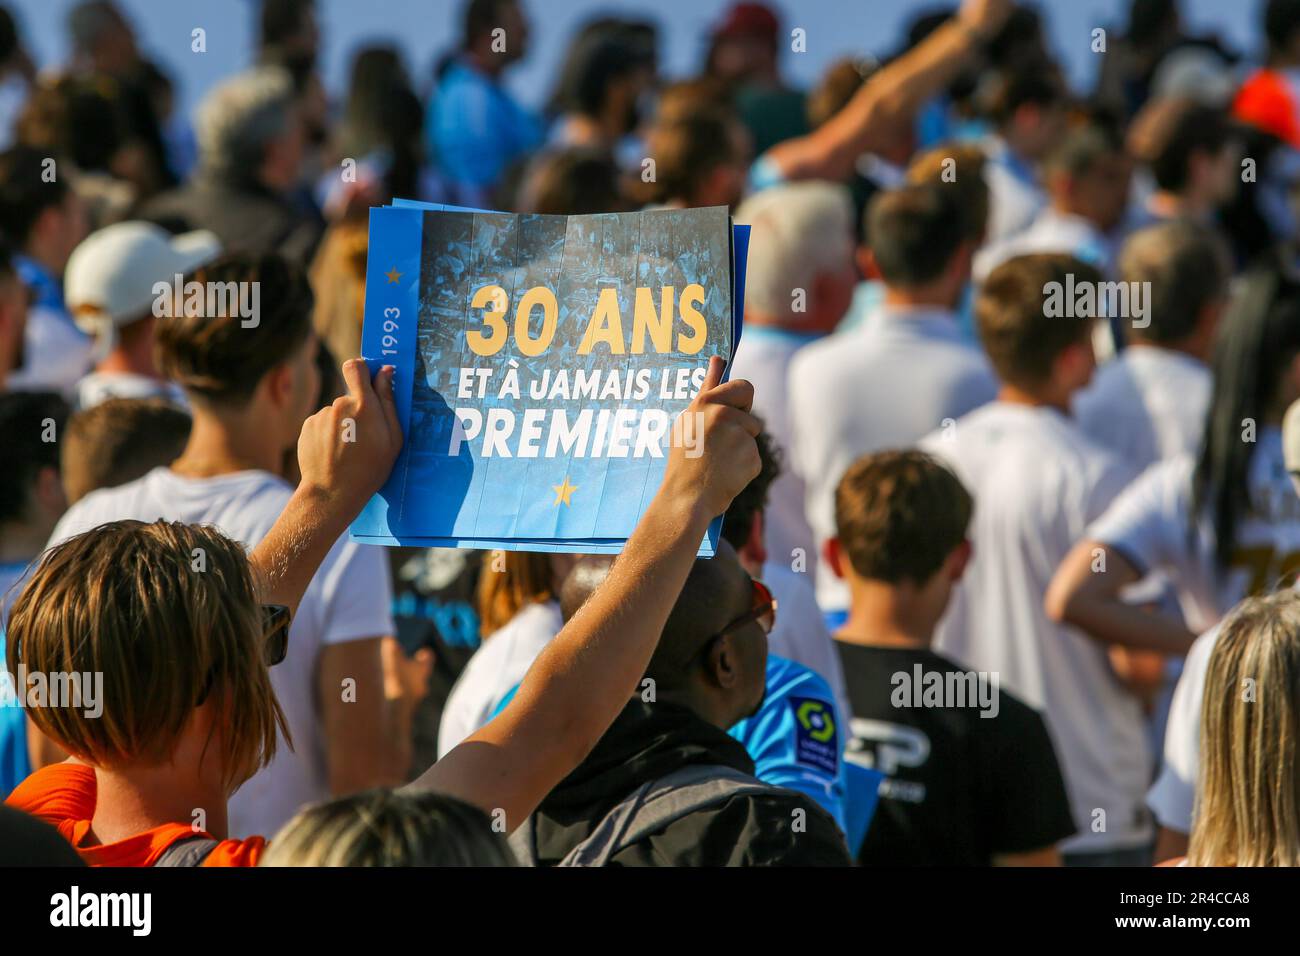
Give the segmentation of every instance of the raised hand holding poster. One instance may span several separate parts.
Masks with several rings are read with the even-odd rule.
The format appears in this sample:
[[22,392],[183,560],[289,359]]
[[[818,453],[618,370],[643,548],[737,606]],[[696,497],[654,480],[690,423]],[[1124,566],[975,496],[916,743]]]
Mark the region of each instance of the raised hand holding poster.
[[[405,203],[372,211],[362,352],[372,369],[392,363],[405,446],[387,483],[352,526],[353,538],[370,543],[611,553],[619,550],[660,484],[675,420],[697,393],[712,354],[730,361],[739,333],[747,229],[732,226],[725,207],[563,217],[482,212]],[[700,551],[711,555],[720,526],[716,520]],[[684,422],[678,440],[692,442],[690,422]]]

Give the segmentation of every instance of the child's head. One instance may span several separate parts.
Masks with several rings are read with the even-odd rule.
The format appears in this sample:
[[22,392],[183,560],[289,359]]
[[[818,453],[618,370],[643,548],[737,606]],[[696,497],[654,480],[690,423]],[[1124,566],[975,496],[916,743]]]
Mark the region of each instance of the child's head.
[[283,654],[283,630],[267,633],[244,548],[212,528],[173,522],[117,521],[87,531],[48,550],[12,608],[7,629],[9,670],[17,675],[20,664],[28,675],[78,675],[97,689],[99,700],[60,698],[27,710],[36,727],[64,750],[91,765],[111,770],[129,770],[175,763],[178,772],[193,773],[230,793],[274,756],[277,728],[289,739],[284,718],[271,686],[268,665],[276,659],[271,643]]
[[1000,380],[1043,403],[1068,407],[1070,394],[1087,385],[1095,368],[1092,334],[1103,290],[1100,273],[1093,267],[1067,254],[1035,254],[1015,257],[994,269],[984,282],[975,301],[975,317],[983,347]]
[[966,538],[974,501],[954,473],[930,456],[915,449],[868,454],[854,463],[840,480],[835,497],[836,537],[827,543],[826,557],[832,569],[849,583],[855,601],[870,590],[887,589],[923,602],[937,621],[956,582],[960,579],[971,552]]
[[63,486],[70,506],[92,491],[118,486],[139,478],[154,468],[170,464],[183,453],[191,428],[191,420],[187,413],[162,398],[113,398],[73,414],[68,423],[60,457]]

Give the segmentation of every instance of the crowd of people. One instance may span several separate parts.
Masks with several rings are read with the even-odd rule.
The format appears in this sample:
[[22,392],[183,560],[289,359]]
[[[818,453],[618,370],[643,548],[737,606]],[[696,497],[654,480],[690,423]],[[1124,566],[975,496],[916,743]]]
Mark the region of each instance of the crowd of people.
[[[531,0],[462,0],[459,42],[421,80],[394,45],[358,48],[344,95],[325,90],[314,0],[260,0],[256,62],[211,89],[191,117],[173,109],[173,83],[112,0],[81,0],[68,14],[69,61],[35,66],[13,14],[0,6],[0,491],[0,860],[109,866],[698,865],[1294,865],[1300,856],[1300,336],[1300,0],[1265,0],[1256,51],[1187,31],[1175,0],[1132,0],[1125,23],[1102,24],[1095,86],[1072,88],[1048,41],[1044,11],[1005,0],[974,0],[916,17],[898,51],[833,62],[813,90],[798,89],[784,74],[789,28],[766,3],[735,2],[714,20],[697,77],[665,78],[653,17],[595,16],[573,34],[542,111],[516,100],[505,80],[529,50]],[[349,540],[345,528],[384,481],[402,443],[389,368],[360,360],[368,210],[398,197],[550,216],[725,205],[750,231],[742,334],[729,364],[715,358],[689,410],[703,421],[702,456],[671,449],[662,485],[619,556],[375,547]],[[184,281],[258,292],[199,309],[160,308],[158,290]],[[715,557],[696,557],[706,526],[725,516]]]

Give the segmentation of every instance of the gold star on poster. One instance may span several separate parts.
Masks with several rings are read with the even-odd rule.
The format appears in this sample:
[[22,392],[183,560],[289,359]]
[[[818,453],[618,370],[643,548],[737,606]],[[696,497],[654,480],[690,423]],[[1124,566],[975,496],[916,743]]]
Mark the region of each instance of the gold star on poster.
[[552,506],[557,506],[562,502],[566,507],[571,505],[570,499],[573,492],[577,491],[579,487],[570,484],[567,475],[562,484],[558,486],[552,486],[552,490],[556,493],[556,498]]
[[390,284],[395,284],[400,280],[402,273],[398,272],[394,266],[385,274]]

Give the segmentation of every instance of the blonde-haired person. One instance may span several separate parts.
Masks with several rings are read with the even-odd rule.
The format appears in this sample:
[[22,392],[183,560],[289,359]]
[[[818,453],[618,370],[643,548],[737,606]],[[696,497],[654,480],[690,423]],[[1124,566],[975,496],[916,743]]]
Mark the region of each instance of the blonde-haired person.
[[[304,422],[298,448],[301,480],[273,527],[244,562],[242,548],[211,528],[181,523],[122,521],[79,534],[48,551],[9,617],[7,666],[15,675],[42,672],[103,674],[93,696],[29,709],[32,722],[73,758],[30,775],[6,802],[57,827],[89,863],[100,865],[255,865],[266,847],[262,836],[227,840],[227,800],[272,755],[284,723],[267,667],[285,654],[287,626],[327,553],[386,477],[403,442],[392,392],[393,368],[385,367],[372,382],[363,360],[352,360],[343,367],[349,393]],[[404,792],[437,791],[473,804],[513,830],[583,760],[618,715],[644,673],[709,523],[760,470],[750,384],[740,380],[721,383],[724,362],[714,357],[700,393],[685,413],[702,417],[702,455],[688,457],[679,445],[670,449],[664,479],[604,585],[537,658],[512,701],[490,723],[435,764]],[[356,442],[337,441],[346,418],[356,421]]]
[[561,585],[579,555],[493,550],[486,554],[479,580],[477,598],[482,642],[461,673],[449,695],[441,717],[438,732],[437,751],[439,758],[488,722],[543,649],[564,625],[558,601]]
[[1223,622],[1208,663],[1201,719],[1201,764],[1186,866],[1300,866],[1300,763],[1297,752],[1300,712],[1300,594],[1288,589],[1270,595],[1248,598]]
[[258,865],[288,867],[417,867],[440,866],[513,866],[517,863],[503,835],[493,826],[492,819],[480,809],[456,798],[434,792],[406,793],[377,788],[303,809],[277,833]]

